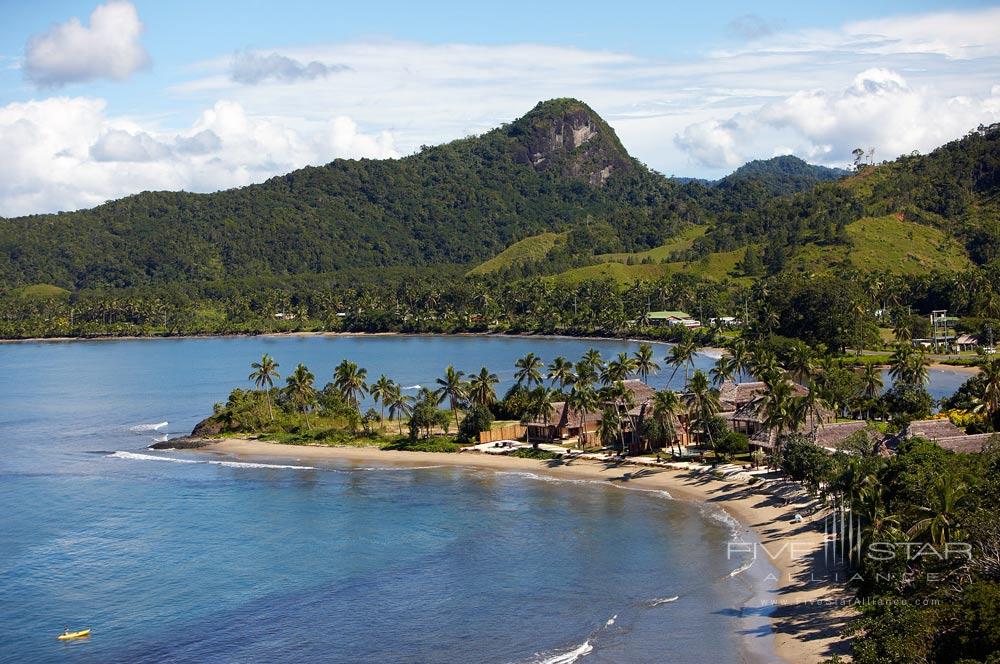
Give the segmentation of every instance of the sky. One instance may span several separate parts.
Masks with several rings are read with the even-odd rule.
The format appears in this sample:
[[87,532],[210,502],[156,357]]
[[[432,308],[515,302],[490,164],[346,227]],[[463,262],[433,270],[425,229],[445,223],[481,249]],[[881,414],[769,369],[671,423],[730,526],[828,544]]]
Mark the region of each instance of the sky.
[[0,0],[0,217],[77,209],[145,190],[211,191],[258,182],[306,165],[321,165],[337,158],[399,158],[430,145],[483,132],[525,114],[540,100],[559,97],[581,98],[610,123],[632,155],[665,175],[718,178],[749,160],[791,153],[819,165],[846,166],[855,147],[874,148],[878,160],[932,149],[980,125],[1000,121],[1000,3],[906,1],[815,3],[512,1],[500,3],[445,2],[157,1]]

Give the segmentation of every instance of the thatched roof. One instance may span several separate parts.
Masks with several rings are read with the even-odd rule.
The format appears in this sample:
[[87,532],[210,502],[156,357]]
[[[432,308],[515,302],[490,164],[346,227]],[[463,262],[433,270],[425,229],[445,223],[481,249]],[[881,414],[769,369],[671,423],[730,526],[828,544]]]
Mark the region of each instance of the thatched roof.
[[964,431],[955,425],[947,418],[935,419],[911,421],[902,434],[907,438],[918,437],[936,441],[942,439],[965,435]]
[[939,439],[935,441],[940,447],[959,453],[978,453],[982,452],[985,446],[998,437],[996,433],[983,433],[983,434],[963,435]]
[[[548,425],[561,427],[572,426],[579,426],[580,416],[578,412],[573,409],[564,401],[552,402],[553,410],[549,417]],[[590,424],[601,421],[602,417],[602,413],[598,411],[584,413],[584,418],[585,424]],[[542,426],[546,426],[545,418],[536,415],[534,418],[525,422],[526,425]]]

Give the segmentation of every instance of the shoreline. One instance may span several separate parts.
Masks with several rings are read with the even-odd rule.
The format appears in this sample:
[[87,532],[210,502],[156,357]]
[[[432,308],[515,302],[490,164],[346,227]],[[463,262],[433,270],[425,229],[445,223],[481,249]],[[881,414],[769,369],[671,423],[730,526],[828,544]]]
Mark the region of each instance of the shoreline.
[[[426,332],[352,332],[330,331],[292,331],[287,332],[206,333],[202,334],[152,335],[128,335],[120,336],[108,335],[65,337],[0,338],[0,345],[10,344],[129,341],[183,340],[192,339],[229,339],[262,337],[266,338],[323,337],[458,337],[501,338],[590,340],[600,341],[637,342],[665,345],[670,345],[676,342],[639,336],[626,336],[618,337],[602,335],[584,336],[565,334],[545,334],[486,332],[460,332],[448,333]],[[938,361],[932,361],[927,365],[930,369],[975,374],[981,370],[980,366],[963,364],[949,364]],[[726,353],[726,348],[706,346],[699,349],[699,353],[714,358],[720,357]],[[889,364],[876,364],[881,368],[887,368]]]
[[853,593],[826,580],[831,571],[822,568],[822,556],[813,555],[822,550],[825,539],[817,514],[796,522],[797,503],[785,504],[775,496],[740,481],[717,478],[688,470],[651,468],[628,462],[599,462],[580,459],[544,461],[478,453],[444,453],[393,451],[358,447],[294,446],[249,439],[223,438],[192,451],[244,460],[279,459],[287,461],[320,460],[354,463],[384,463],[397,466],[416,467],[431,465],[494,471],[523,472],[556,478],[591,481],[633,489],[665,491],[674,499],[713,506],[721,509],[755,534],[759,543],[753,551],[777,572],[767,575],[777,586],[766,592],[770,607],[746,606],[747,611],[768,614],[775,655],[790,663],[819,662],[834,655],[846,653],[846,642],[839,636],[852,613],[839,605],[853,597]]

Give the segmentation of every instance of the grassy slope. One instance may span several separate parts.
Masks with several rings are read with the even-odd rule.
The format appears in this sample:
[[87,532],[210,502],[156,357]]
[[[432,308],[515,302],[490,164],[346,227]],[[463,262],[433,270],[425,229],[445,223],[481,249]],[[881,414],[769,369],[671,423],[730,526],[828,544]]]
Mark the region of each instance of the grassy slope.
[[509,267],[514,264],[534,261],[542,259],[553,247],[565,240],[565,234],[548,232],[525,238],[513,244],[497,255],[469,271],[469,275],[485,274]]
[[861,271],[886,270],[895,274],[918,274],[936,267],[945,270],[960,270],[968,267],[970,262],[964,248],[955,240],[936,228],[903,221],[894,214],[881,217],[862,219],[847,226],[847,233],[852,245],[850,248],[839,246],[830,247],[806,246],[793,260],[790,268],[808,272],[821,271],[848,259],[851,265]]
[[683,231],[669,242],[644,252],[632,253],[615,253],[598,255],[598,259],[602,261],[613,261],[622,262],[627,261],[631,256],[637,263],[646,258],[659,262],[675,252],[690,249],[693,244],[694,240],[706,233],[708,226],[691,226]]
[[566,283],[577,283],[590,279],[601,279],[610,277],[623,284],[640,280],[653,279],[673,273],[682,272],[718,281],[726,279],[743,282],[751,281],[742,277],[734,277],[730,274],[745,254],[745,248],[729,252],[713,253],[698,261],[657,264],[641,264],[629,265],[617,262],[602,263],[569,270],[556,276],[557,280]]
[[59,298],[68,296],[70,292],[60,287],[48,284],[33,284],[35,285],[25,286],[18,290],[20,297],[27,299],[40,299]]

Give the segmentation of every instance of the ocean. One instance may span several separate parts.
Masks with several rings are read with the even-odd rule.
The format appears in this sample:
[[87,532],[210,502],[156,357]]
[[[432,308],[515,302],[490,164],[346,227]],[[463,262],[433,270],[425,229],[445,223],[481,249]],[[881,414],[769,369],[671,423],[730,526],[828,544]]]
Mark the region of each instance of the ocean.
[[[528,352],[575,359],[591,345],[608,357],[638,344],[596,340],[452,337],[244,337],[0,344],[0,565],[0,610],[5,631],[0,662],[489,662],[506,663],[771,661],[771,637],[765,612],[755,608],[771,590],[760,566],[734,574],[744,564],[725,555],[729,538],[750,536],[718,509],[677,501],[667,495],[535,476],[432,466],[414,469],[345,463],[249,463],[214,459],[194,453],[149,451],[150,443],[187,432],[236,386],[246,386],[249,363],[267,351],[281,363],[282,373],[304,361],[324,384],[343,357],[367,367],[370,380],[383,372],[407,387],[431,384],[448,363],[468,372],[486,364],[509,385],[514,360]],[[94,629],[87,640],[60,643],[55,638],[65,627]]]

